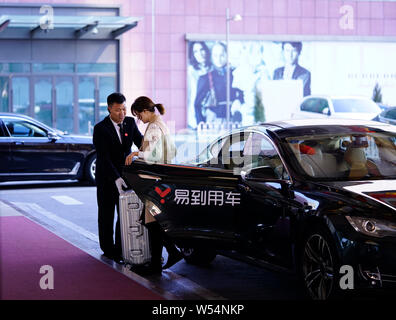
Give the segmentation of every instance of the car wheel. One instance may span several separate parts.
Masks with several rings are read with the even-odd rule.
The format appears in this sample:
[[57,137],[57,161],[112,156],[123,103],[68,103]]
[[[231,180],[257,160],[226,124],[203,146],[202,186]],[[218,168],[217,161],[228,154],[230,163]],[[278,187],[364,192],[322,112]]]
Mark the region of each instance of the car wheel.
[[96,183],[95,181],[96,163],[96,154],[95,154],[91,156],[90,156],[86,163],[85,168],[85,178],[90,184],[94,184]]
[[303,284],[310,298],[317,300],[325,300],[335,298],[339,295],[338,280],[338,276],[339,264],[334,243],[329,234],[326,230],[322,230],[322,228],[318,228],[314,232],[310,232],[304,239],[301,255],[300,266],[300,271]]
[[181,251],[183,255],[186,262],[190,264],[197,265],[208,265],[214,260],[216,256],[216,251],[205,248],[181,248]]

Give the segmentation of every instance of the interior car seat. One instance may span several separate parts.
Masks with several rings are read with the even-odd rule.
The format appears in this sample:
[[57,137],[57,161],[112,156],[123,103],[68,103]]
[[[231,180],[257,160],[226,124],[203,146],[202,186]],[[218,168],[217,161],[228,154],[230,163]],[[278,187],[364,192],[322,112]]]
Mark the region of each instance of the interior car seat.
[[348,165],[349,169],[349,178],[363,178],[369,173],[367,165],[367,159],[365,150],[368,146],[367,140],[364,140],[360,137],[356,137],[355,140],[348,144],[347,148],[344,155],[344,162]]

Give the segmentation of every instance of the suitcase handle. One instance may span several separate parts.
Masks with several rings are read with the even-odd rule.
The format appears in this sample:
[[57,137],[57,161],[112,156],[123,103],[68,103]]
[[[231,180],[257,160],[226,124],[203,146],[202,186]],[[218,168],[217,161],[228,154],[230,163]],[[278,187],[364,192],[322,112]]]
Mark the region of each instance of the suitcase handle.
[[138,234],[135,236],[139,237],[143,236],[143,227],[142,225],[138,225],[136,226],[130,226],[131,231],[133,232],[137,232]]

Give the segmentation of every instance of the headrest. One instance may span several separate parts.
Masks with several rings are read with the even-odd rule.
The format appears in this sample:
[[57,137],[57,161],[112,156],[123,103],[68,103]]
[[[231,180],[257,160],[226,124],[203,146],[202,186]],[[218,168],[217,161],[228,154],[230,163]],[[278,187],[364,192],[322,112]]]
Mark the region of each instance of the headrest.
[[351,165],[358,163],[363,163],[365,164],[367,160],[365,152],[362,148],[356,148],[352,146],[350,146],[346,151],[344,155],[344,160],[347,162]]

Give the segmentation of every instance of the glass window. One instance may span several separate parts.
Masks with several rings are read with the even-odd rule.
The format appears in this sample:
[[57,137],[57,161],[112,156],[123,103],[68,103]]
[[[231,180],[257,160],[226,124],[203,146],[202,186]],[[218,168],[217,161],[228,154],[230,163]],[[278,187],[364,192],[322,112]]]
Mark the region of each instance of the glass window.
[[28,63],[0,63],[0,72],[9,73],[29,73],[30,71],[30,64]]
[[9,107],[9,99],[8,92],[9,82],[9,78],[7,77],[0,77],[0,94],[1,98],[0,107],[0,112],[7,112]]
[[332,101],[333,103],[335,113],[336,112],[362,113],[380,113],[381,111],[380,107],[374,102],[372,100],[368,99],[333,99]]
[[107,106],[107,96],[114,92],[115,90],[115,78],[113,77],[100,77],[99,80],[99,120],[101,120],[108,115]]
[[6,127],[9,132],[10,135],[14,137],[46,137],[47,135],[46,131],[34,124],[30,122],[22,120],[10,119],[5,119],[4,122]]
[[386,118],[392,119],[396,119],[396,108],[393,108],[395,109],[388,110],[385,115]]
[[301,106],[301,110],[304,111],[311,112],[315,112],[315,106],[317,102],[317,99],[309,99],[305,101],[304,102]]
[[80,77],[79,80],[78,94],[79,112],[79,132],[83,134],[92,134],[95,121],[95,82],[93,77]]
[[49,76],[44,78],[39,78],[35,79],[34,84],[34,117],[40,121],[48,125],[48,126],[52,126],[52,80]]
[[69,132],[73,132],[73,111],[74,107],[73,100],[74,102],[73,83],[73,77],[57,77],[56,80],[56,128],[60,130]]
[[363,180],[380,179],[394,179],[396,176],[396,133],[372,128],[366,130],[359,130],[336,134],[332,133],[323,135],[290,137],[286,139],[288,149],[293,151],[289,153],[289,161],[293,166],[298,165],[295,169],[298,172],[302,172],[311,177],[316,178],[334,180],[353,180],[365,178]]
[[11,81],[12,81],[12,112],[24,114],[28,114],[30,102],[30,88],[29,90],[30,85],[29,78],[25,77],[13,77]]
[[262,134],[256,133],[252,133],[245,145],[243,154],[244,158],[244,170],[249,170],[253,168],[260,167],[264,166],[272,168],[278,177],[281,178],[284,173],[283,164],[275,148],[269,140]]
[[323,99],[313,98],[314,99],[309,99],[304,102],[301,106],[301,110],[304,111],[318,113],[323,113],[323,111],[324,109],[329,107],[327,100]]
[[220,151],[217,157],[211,160],[211,165],[213,166],[222,168],[228,170],[237,170],[236,174],[239,174],[239,170],[243,165],[243,151],[246,140],[249,135],[241,134],[235,134],[230,137],[224,138],[225,142],[224,142]]
[[34,63],[33,66],[33,72],[40,73],[73,73],[74,71],[74,64],[72,63]]
[[80,73],[114,73],[117,71],[115,63],[83,63],[81,64],[77,64],[77,72]]
[[5,133],[5,128],[3,128],[3,123],[0,119],[0,137],[8,137],[8,133],[6,131]]

